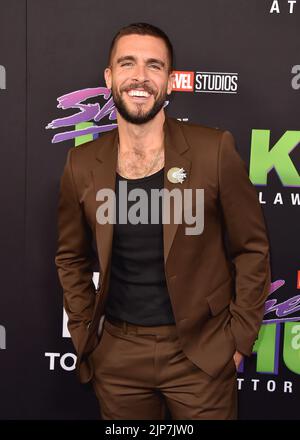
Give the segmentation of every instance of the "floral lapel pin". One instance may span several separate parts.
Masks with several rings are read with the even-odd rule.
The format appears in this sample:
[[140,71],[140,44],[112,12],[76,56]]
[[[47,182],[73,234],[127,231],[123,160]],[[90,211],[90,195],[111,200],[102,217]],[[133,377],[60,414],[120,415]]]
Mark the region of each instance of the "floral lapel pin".
[[169,169],[167,175],[168,180],[172,183],[183,183],[187,176],[186,172],[183,168],[173,167]]

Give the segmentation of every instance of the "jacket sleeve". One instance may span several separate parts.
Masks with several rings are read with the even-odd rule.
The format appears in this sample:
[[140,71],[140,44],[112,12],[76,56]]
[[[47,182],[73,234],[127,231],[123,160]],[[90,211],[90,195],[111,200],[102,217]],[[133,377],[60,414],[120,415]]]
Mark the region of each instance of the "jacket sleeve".
[[232,315],[231,323],[231,330],[235,340],[237,350],[245,355],[250,356],[263,319],[266,299],[268,295],[271,281],[269,257],[269,244],[264,219],[256,190],[249,178],[245,162],[241,158],[236,150],[234,138],[229,131],[224,131],[221,136],[220,142],[218,167],[219,173],[219,194],[228,240],[229,255],[234,266],[235,272],[235,296],[230,303],[230,311]]
[[66,162],[60,183],[60,187],[58,209],[58,243],[55,261],[60,282],[63,289],[63,301],[66,312],[68,316],[68,328],[70,332],[75,349],[78,353],[81,343],[87,334],[87,327],[92,317],[93,309],[95,301],[95,288],[92,280],[93,272],[93,266],[96,257],[92,245],[92,233],[85,219],[83,211],[78,199],[74,178],[72,171],[72,148],[68,152]]

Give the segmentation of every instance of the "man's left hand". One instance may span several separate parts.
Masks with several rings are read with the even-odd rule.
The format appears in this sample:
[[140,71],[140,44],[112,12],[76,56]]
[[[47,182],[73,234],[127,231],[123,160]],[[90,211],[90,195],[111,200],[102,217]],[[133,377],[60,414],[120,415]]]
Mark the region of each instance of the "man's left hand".
[[244,355],[238,351],[236,351],[233,357],[236,367],[237,371],[238,369],[238,368],[240,364],[244,357]]

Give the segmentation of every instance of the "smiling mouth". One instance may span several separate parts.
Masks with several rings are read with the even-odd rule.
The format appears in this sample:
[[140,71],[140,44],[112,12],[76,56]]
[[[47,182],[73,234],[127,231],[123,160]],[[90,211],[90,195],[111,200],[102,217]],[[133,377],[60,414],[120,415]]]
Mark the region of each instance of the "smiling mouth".
[[137,101],[144,101],[151,97],[151,94],[148,92],[144,90],[140,90],[132,89],[128,91],[127,90],[127,94],[132,100]]

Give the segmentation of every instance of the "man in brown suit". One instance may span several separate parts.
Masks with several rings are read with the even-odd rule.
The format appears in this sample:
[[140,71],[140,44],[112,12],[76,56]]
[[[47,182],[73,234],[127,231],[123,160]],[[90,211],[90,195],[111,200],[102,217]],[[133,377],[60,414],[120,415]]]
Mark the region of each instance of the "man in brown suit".
[[[118,127],[93,141],[69,150],[61,182],[58,223],[58,248],[55,262],[64,292],[64,306],[69,318],[68,326],[77,354],[76,371],[82,384],[91,381],[100,404],[102,419],[162,419],[167,405],[173,419],[237,419],[237,368],[244,356],[250,356],[261,324],[270,283],[269,246],[263,217],[255,189],[249,180],[246,167],[236,150],[233,136],[229,131],[181,122],[166,116],[163,108],[167,96],[172,91],[173,49],[168,37],[156,27],[139,23],[121,29],[112,42],[105,77],[107,87],[111,89],[116,107]],[[170,223],[145,224],[129,224],[109,221],[105,223],[100,219],[104,201],[100,190],[116,191],[117,201],[121,201],[121,192],[116,185],[124,182],[133,189],[142,188],[148,195],[152,189],[180,190],[204,189],[204,227],[200,234],[187,234],[185,220],[180,224],[171,216]],[[96,291],[92,279],[95,260],[99,262],[100,278]],[[192,211],[197,207],[194,197]]]

